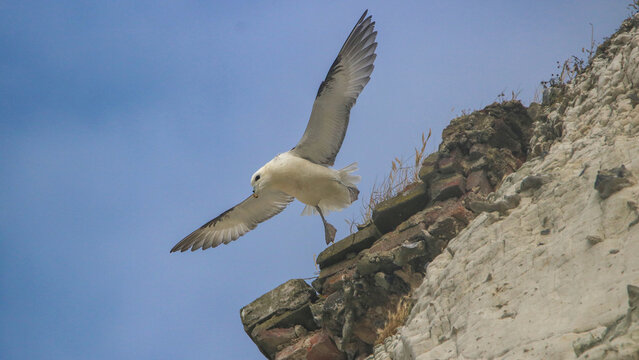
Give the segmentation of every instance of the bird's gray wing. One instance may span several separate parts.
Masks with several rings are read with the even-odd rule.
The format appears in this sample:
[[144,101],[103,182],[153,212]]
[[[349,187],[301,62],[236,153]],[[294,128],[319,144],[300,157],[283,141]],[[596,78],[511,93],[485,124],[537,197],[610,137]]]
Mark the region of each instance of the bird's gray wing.
[[374,66],[377,33],[374,29],[375,22],[364,12],[345,42],[330,69],[325,79],[321,84],[318,91],[307,127],[300,141],[290,152],[295,155],[321,165],[333,165],[337,154],[343,142],[349,121],[350,110],[355,103],[357,98],[370,79]]
[[252,195],[237,205],[226,211],[193,232],[178,243],[172,248],[171,252],[179,251],[183,252],[189,249],[194,251],[200,248],[203,250],[220,245],[222,243],[226,244],[238,238],[254,228],[260,223],[274,216],[282,211],[294,198],[282,192],[276,191],[263,191],[257,199]]

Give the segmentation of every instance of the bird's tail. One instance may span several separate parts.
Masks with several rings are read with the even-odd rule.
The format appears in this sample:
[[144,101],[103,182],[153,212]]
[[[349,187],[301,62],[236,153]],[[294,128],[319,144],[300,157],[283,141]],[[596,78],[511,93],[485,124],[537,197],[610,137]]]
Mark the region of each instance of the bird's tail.
[[357,162],[355,162],[339,170],[338,172],[340,180],[349,190],[351,199],[351,203],[357,200],[359,192],[355,184],[356,184],[361,180],[361,176],[356,175],[352,175],[352,173],[358,170],[358,166]]
[[[337,181],[348,189],[348,193],[343,196],[339,195],[335,197],[331,197],[321,200],[319,204],[318,204],[325,216],[331,211],[338,211],[348,206],[352,203],[357,200],[359,192],[355,184],[361,180],[360,176],[351,174],[358,169],[357,163],[353,163],[337,171]],[[307,205],[303,210],[302,215],[312,215],[318,213],[314,206]]]

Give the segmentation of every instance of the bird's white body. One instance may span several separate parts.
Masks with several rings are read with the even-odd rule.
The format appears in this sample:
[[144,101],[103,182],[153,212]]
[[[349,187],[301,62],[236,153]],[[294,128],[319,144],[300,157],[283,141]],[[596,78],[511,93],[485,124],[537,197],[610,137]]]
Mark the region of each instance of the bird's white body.
[[353,191],[356,191],[355,184],[360,180],[359,176],[349,175],[356,170],[356,163],[343,169],[338,170],[317,164],[286,152],[278,155],[254,174],[261,174],[260,185],[269,189],[283,192],[295,198],[306,205],[303,215],[314,214],[316,206],[320,208],[324,214],[342,209],[350,205],[353,200]]
[[278,214],[295,198],[307,205],[301,215],[320,214],[324,225],[326,244],[334,241],[336,229],[326,221],[324,214],[345,208],[356,200],[359,192],[355,185],[361,177],[350,174],[357,169],[356,163],[339,170],[331,169],[345,136],[349,121],[351,108],[366,85],[374,68],[375,52],[377,46],[375,24],[365,11],[347,38],[318,90],[306,129],[299,142],[290,151],[278,155],[253,174],[250,182],[254,193],[246,199],[195,230],[173,247],[172,252],[210,248],[233,241],[254,228],[260,223]]

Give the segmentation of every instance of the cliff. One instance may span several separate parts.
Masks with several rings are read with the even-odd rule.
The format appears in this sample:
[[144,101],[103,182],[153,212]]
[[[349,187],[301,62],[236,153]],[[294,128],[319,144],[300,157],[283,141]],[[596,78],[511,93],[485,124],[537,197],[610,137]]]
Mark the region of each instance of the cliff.
[[[440,149],[423,160],[419,181],[395,197],[377,205],[370,224],[328,248],[316,258],[321,270],[312,287],[301,280],[290,280],[240,310],[246,332],[266,356],[272,359],[362,359],[563,358],[596,359],[639,358],[639,233],[639,88],[639,15],[624,22],[618,32],[600,46],[589,67],[569,84],[556,84],[545,93],[543,104],[534,104],[526,108],[518,102],[495,103],[481,110],[453,120],[443,133]],[[403,307],[410,314],[396,334],[384,339],[380,334],[393,332],[387,320]]]

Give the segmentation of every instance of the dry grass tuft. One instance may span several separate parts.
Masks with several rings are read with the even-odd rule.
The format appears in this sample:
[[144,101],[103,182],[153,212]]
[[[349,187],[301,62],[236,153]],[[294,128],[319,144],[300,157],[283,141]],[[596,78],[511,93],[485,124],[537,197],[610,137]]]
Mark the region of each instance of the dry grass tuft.
[[412,308],[412,302],[408,296],[406,296],[401,298],[398,302],[395,310],[389,310],[387,316],[387,320],[385,326],[377,331],[378,337],[375,343],[375,345],[381,344],[387,338],[394,335],[399,327],[405,324],[407,318]]
[[581,52],[585,59],[575,55],[570,57],[563,62],[557,61],[556,63],[556,67],[558,71],[556,74],[551,74],[551,79],[547,81],[542,81],[541,84],[544,89],[551,87],[562,87],[569,83],[579,75],[583,73],[588,67],[596,53],[597,45],[594,39],[594,27],[591,22],[591,33],[590,48],[582,47]]
[[461,109],[459,113],[457,115],[456,110],[456,108],[454,107],[451,108],[451,113],[455,114],[452,116],[455,118],[463,116],[466,116],[470,114],[475,111],[471,108]]
[[428,135],[422,134],[420,146],[414,149],[414,155],[406,159],[395,158],[391,163],[391,169],[387,177],[380,183],[376,182],[371,190],[369,198],[362,201],[362,208],[360,222],[353,219],[347,221],[353,231],[354,224],[366,224],[371,220],[372,212],[376,205],[395,196],[400,192],[410,187],[410,185],[419,181],[419,171],[424,155],[427,143],[431,136],[431,130],[429,129]]
[[505,102],[518,100],[522,90],[518,89],[517,91],[511,90],[510,98],[509,100],[506,93],[506,89],[503,89],[497,96],[495,101],[499,103],[503,103]]

